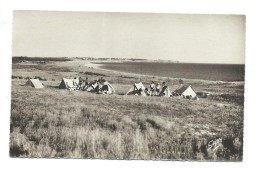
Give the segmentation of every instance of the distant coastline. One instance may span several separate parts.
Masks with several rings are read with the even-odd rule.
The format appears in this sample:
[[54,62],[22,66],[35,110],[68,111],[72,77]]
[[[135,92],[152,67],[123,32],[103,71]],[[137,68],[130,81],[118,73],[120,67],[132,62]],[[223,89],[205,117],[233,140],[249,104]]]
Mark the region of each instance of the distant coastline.
[[19,56],[13,56],[12,58],[13,60],[28,61],[66,61],[79,60],[96,61],[120,61],[118,62],[127,61],[132,61],[153,62],[164,62],[177,63],[181,63],[178,61],[170,60],[166,60],[158,59],[154,60],[138,58],[113,58],[115,57],[109,58],[103,58],[85,57],[37,57]]
[[144,61],[146,62],[141,61],[137,62],[127,61],[123,61],[111,62],[108,61],[104,62],[91,62],[91,65],[96,68],[116,71],[121,72],[139,74],[144,75],[148,75],[166,77],[185,79],[197,79],[214,81],[237,82],[243,82],[245,77],[245,65],[241,64],[209,64],[201,63],[203,64],[197,63],[185,63],[163,62],[155,62]]
[[144,75],[158,76],[165,77],[177,78],[190,79],[195,79],[215,81],[236,82],[243,82],[245,78],[245,64],[223,64],[201,63],[183,63],[178,61],[160,60],[154,60],[126,58],[121,59],[117,58],[93,58],[89,57],[85,58],[81,57],[27,57],[21,57],[13,57],[12,62],[15,63],[25,63],[28,61],[35,63],[39,63],[43,64],[46,62],[60,62],[75,61],[81,63],[87,67],[91,68],[107,70],[129,73]]
[[210,64],[217,65],[221,64],[230,65],[245,65],[245,63],[208,63],[190,62],[183,62],[176,60],[170,60],[156,59],[152,59],[134,58],[114,58],[116,57],[108,58],[103,58],[85,57],[39,57],[17,56],[12,56],[12,60],[15,61],[68,61],[79,60],[83,60],[95,62],[136,62],[149,62],[168,63],[172,63],[191,64]]

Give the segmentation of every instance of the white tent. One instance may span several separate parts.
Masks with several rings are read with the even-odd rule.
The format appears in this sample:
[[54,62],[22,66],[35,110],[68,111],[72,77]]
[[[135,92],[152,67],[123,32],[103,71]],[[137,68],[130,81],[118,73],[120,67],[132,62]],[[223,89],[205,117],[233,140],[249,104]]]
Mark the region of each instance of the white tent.
[[115,89],[113,87],[109,82],[106,81],[102,84],[101,91],[103,94],[114,94],[115,93]]
[[26,83],[25,85],[31,86],[35,88],[43,88],[44,87],[42,83],[41,83],[39,79],[29,79]]
[[[142,82],[138,83],[135,83],[132,87],[126,94],[127,95],[133,95],[138,94],[140,90],[145,91],[145,87],[142,83]],[[147,95],[144,91],[143,94],[143,95]]]
[[79,84],[79,79],[78,78],[76,79],[69,79],[63,78],[59,86],[59,89],[76,89],[78,84]]
[[193,99],[197,94],[196,93],[191,86],[192,85],[183,85],[185,86],[181,86],[174,91],[176,94],[186,97],[188,96],[189,98],[191,96]]
[[90,83],[87,89],[88,92],[96,92],[104,94],[114,94],[115,92],[115,90],[113,86],[107,81],[106,81],[102,83],[101,84],[96,81],[94,81]]

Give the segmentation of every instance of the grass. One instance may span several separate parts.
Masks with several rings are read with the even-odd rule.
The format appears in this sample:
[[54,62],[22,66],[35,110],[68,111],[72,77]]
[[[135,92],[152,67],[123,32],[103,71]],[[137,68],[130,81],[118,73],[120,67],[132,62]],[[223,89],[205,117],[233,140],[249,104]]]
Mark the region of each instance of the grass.
[[[243,156],[243,104],[235,99],[227,99],[209,98],[196,101],[175,97],[171,98],[126,96],[124,95],[134,82],[141,79],[146,84],[152,79],[159,80],[159,77],[142,76],[125,74],[101,70],[78,67],[70,63],[67,67],[64,63],[54,65],[57,72],[49,73],[49,70],[31,69],[27,67],[20,67],[19,71],[13,68],[13,76],[43,76],[48,79],[45,83],[45,89],[36,89],[22,85],[27,81],[23,79],[12,79],[11,119],[10,132],[10,157],[49,157],[82,158],[135,159],[160,160],[194,160],[227,161],[241,161]],[[85,76],[79,72],[92,72],[88,79],[95,78],[98,73],[104,74],[116,90],[117,95],[101,95],[85,92],[61,90],[55,87],[60,83],[61,77],[74,76]],[[230,95],[243,96],[243,85],[205,81],[186,80],[198,90],[210,91],[215,96],[221,95],[227,89]],[[222,137],[222,143],[214,150],[208,147],[208,142]],[[179,79],[168,79],[173,89]],[[71,71],[64,73],[58,69],[65,67]],[[46,68],[51,65],[46,64]],[[51,81],[54,77],[55,81]]]

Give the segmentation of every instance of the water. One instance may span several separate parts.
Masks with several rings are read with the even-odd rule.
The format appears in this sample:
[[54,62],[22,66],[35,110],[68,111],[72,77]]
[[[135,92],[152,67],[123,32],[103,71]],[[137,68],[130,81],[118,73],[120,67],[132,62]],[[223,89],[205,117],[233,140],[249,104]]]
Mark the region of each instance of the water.
[[245,65],[231,64],[204,64],[182,63],[170,63],[148,62],[108,62],[104,63],[97,63],[102,64],[101,68],[119,71],[123,72],[127,72],[140,74],[158,76],[178,78],[195,79],[211,80],[218,81],[244,81],[245,69]]

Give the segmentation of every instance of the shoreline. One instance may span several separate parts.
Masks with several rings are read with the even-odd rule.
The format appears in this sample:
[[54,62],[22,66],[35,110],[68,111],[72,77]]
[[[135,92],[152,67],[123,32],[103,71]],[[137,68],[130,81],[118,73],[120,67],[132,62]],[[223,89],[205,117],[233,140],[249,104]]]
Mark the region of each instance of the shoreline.
[[[180,78],[176,78],[165,76],[160,76],[144,74],[141,74],[129,72],[121,72],[117,70],[116,70],[101,68],[104,64],[100,64],[100,62],[104,62],[104,63],[107,61],[86,61],[87,63],[85,65],[91,68],[98,70],[110,71],[111,72],[119,73],[123,74],[122,73],[126,75],[143,76],[162,78],[167,78],[177,80],[179,79],[193,81],[207,82],[214,83],[219,83],[224,84],[222,83],[239,84],[245,84],[245,81],[223,81],[219,80],[213,81],[215,80],[196,79]],[[99,64],[98,64],[94,62],[99,62]],[[122,61],[117,61],[120,62]]]

